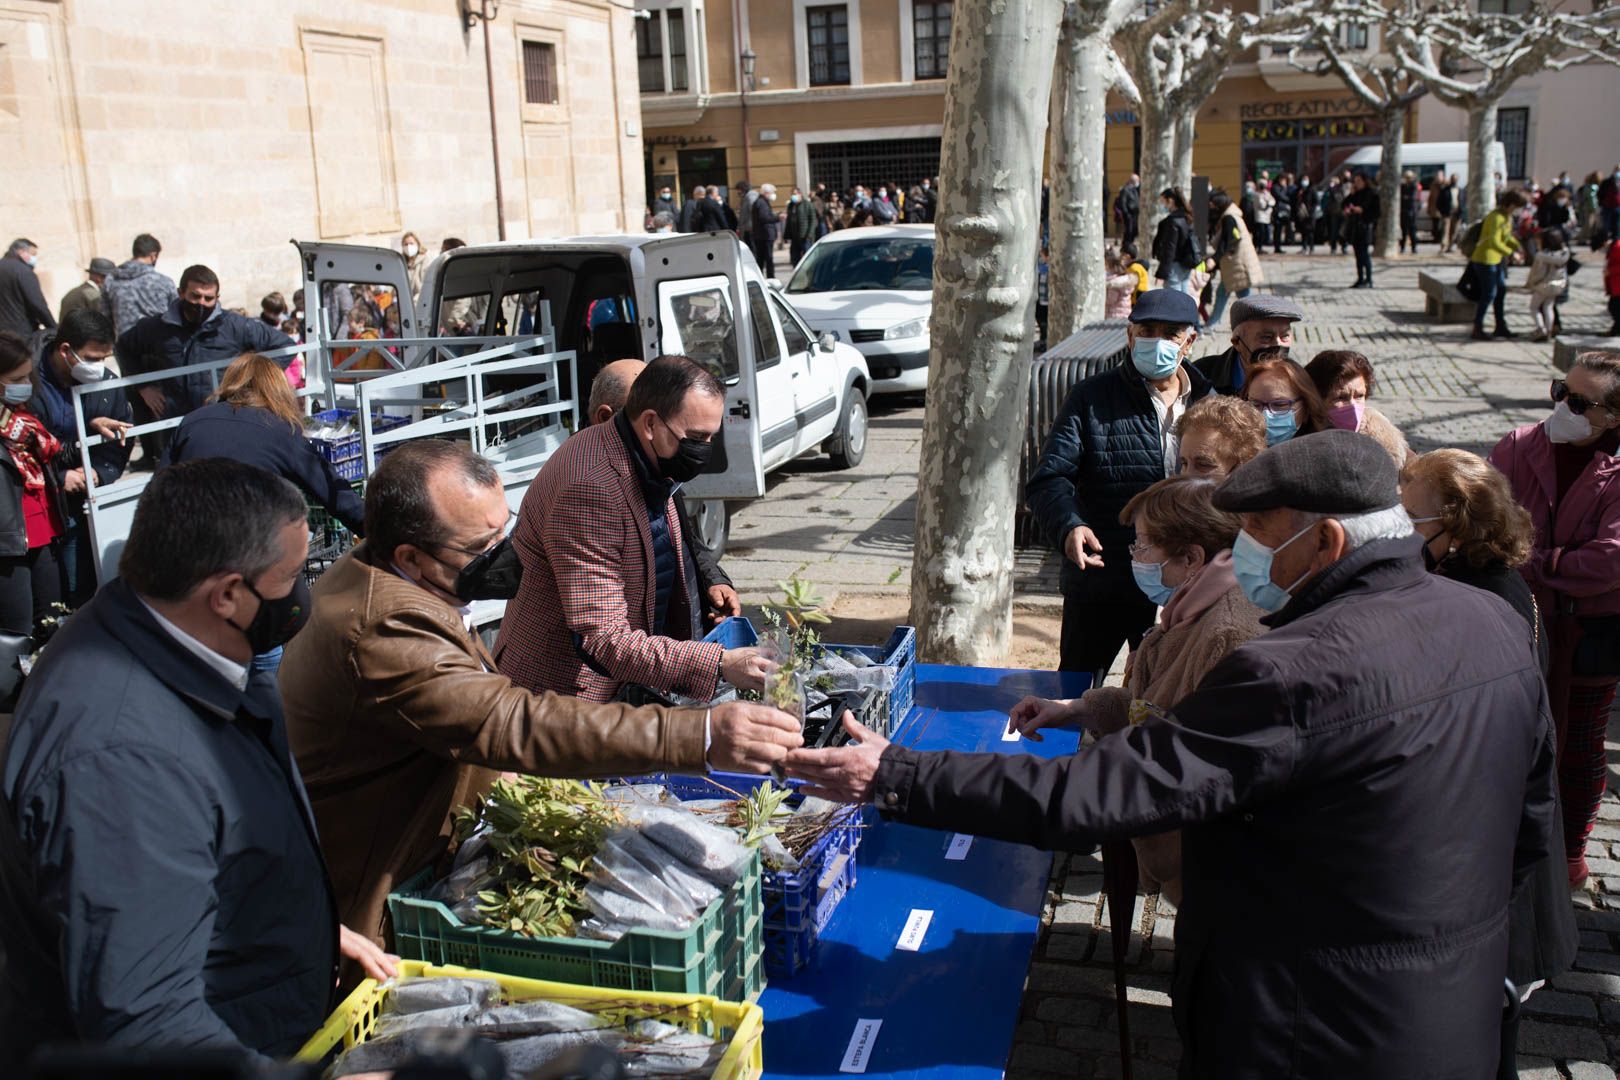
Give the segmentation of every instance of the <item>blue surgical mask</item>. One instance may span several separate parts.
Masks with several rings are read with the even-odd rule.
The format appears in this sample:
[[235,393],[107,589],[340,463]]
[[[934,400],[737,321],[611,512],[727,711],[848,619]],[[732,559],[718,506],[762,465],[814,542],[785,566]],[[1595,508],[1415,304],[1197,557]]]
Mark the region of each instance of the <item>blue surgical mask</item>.
[[1291,600],[1291,592],[1309,576],[1309,571],[1285,589],[1276,585],[1270,578],[1275,554],[1315,527],[1314,521],[1274,548],[1268,548],[1258,542],[1245,530],[1240,530],[1232,549],[1232,559],[1235,576],[1246,597],[1257,607],[1269,613],[1281,610]]
[[1132,560],[1132,573],[1138,587],[1155,605],[1162,606],[1167,603],[1175,591],[1175,587],[1167,585],[1162,581],[1163,563],[1146,563]]
[[1162,338],[1137,338],[1132,347],[1132,361],[1137,370],[1144,378],[1156,380],[1169,378],[1180,365],[1181,346],[1173,340]]
[[14,406],[19,406],[27,403],[33,395],[33,389],[31,383],[21,383],[13,384],[9,383],[4,385],[3,399],[6,404]]
[[1275,414],[1268,411],[1265,415],[1266,439],[1268,447],[1287,441],[1297,434],[1298,424],[1294,412],[1290,410],[1281,414]]

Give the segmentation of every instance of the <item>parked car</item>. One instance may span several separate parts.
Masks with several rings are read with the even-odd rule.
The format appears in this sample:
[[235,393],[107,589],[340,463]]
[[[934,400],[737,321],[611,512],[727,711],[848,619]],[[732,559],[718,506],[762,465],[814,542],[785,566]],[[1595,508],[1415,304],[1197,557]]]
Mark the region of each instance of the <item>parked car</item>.
[[872,394],[922,391],[927,386],[935,232],[932,225],[898,225],[849,229],[827,234],[810,248],[782,291],[818,332],[828,332],[861,351],[872,375]]

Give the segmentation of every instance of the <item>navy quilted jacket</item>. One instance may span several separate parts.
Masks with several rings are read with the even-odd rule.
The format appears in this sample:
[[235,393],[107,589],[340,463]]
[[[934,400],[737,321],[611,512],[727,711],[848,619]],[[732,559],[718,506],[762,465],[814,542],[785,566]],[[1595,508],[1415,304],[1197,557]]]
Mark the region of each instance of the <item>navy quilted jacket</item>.
[[[1040,460],[1026,483],[1025,501],[1047,538],[1061,553],[1066,535],[1082,524],[1089,526],[1103,545],[1104,566],[1083,571],[1065,559],[1060,586],[1064,595],[1099,601],[1124,601],[1137,596],[1127,549],[1134,539],[1133,528],[1119,523],[1119,514],[1132,497],[1166,476],[1157,419],[1147,385],[1131,364],[1125,363],[1080,382],[1071,391],[1046,440]],[[1211,383],[1191,365],[1183,364],[1190,381],[1189,405],[1211,393]]]

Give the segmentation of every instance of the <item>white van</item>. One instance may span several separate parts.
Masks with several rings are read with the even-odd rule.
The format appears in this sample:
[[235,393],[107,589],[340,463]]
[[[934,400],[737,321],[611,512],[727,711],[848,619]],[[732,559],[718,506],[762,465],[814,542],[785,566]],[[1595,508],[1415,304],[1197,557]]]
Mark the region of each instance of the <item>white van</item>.
[[[1403,171],[1412,171],[1426,188],[1437,175],[1457,176],[1459,187],[1466,188],[1469,174],[1469,144],[1465,142],[1406,143],[1402,147],[1401,167]],[[1379,174],[1382,157],[1382,146],[1371,146],[1357,150],[1344,160],[1344,169],[1367,176],[1369,180],[1375,180]],[[1493,142],[1491,153],[1492,172],[1506,177],[1506,161],[1503,143]]]

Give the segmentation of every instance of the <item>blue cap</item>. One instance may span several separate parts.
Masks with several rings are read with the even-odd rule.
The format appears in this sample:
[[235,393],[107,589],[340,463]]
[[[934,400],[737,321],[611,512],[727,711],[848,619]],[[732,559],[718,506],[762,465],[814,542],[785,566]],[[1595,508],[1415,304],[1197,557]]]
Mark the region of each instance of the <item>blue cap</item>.
[[1130,323],[1158,322],[1196,327],[1199,321],[1198,303],[1188,294],[1178,289],[1161,288],[1148,291],[1139,296],[1129,318]]

